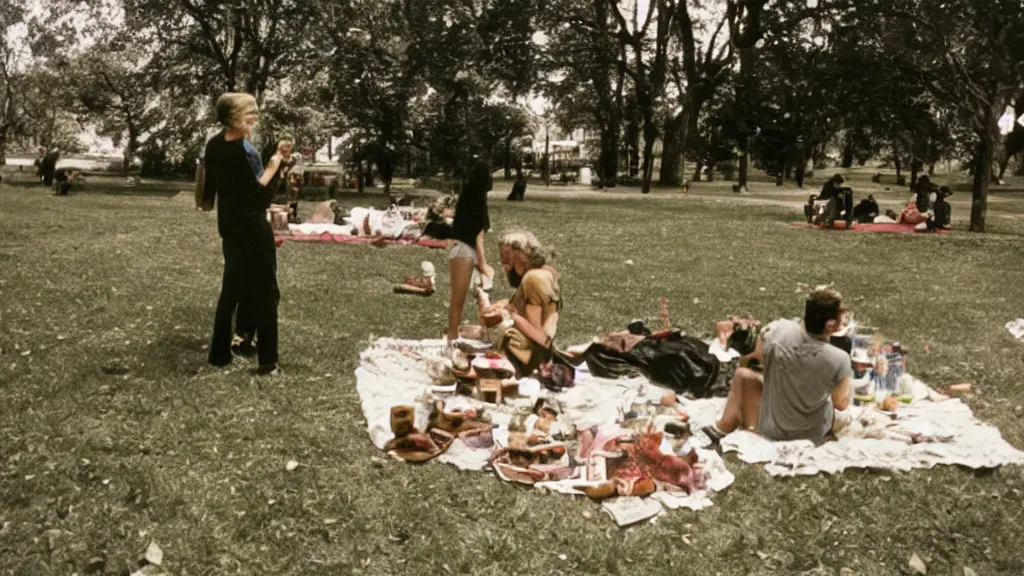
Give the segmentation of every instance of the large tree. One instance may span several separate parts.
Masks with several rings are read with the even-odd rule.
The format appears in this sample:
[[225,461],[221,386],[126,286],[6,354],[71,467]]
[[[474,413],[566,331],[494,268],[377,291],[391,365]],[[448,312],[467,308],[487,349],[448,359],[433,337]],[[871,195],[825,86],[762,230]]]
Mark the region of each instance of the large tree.
[[[719,16],[711,31],[706,20],[700,19],[699,10],[691,9],[688,1],[681,1],[679,7],[676,20],[679,50],[672,60],[671,73],[680,101],[680,112],[669,115],[664,137],[660,183],[664,185],[679,185],[679,163],[681,159],[677,144],[682,144],[683,151],[696,159],[701,135],[698,125],[706,105],[710,104],[732,77],[730,73],[734,56],[733,44],[726,38],[728,15]],[[717,136],[711,148],[720,150],[723,139]],[[698,36],[698,32],[710,32],[710,36],[703,42]],[[715,135],[720,135],[721,130],[714,130]]]
[[155,47],[159,45],[167,71],[192,75],[211,96],[227,91],[243,91],[253,94],[261,100],[268,89],[315,53],[313,29],[323,24],[317,3],[306,0],[123,0],[125,20],[129,27],[141,33]]
[[[998,121],[1009,104],[1024,93],[1024,4],[1017,0],[898,0],[862,8],[878,10],[880,19],[892,19],[899,24],[901,33],[891,47],[901,62],[903,74],[926,87],[939,105],[951,111],[973,136],[971,160],[973,173],[970,231],[981,232],[985,231],[988,193],[996,151],[1000,140]],[[948,14],[957,14],[954,20]]]
[[73,77],[78,99],[88,116],[99,125],[101,133],[109,135],[117,142],[123,142],[124,171],[129,170],[140,147],[140,138],[149,132],[159,120],[159,110],[156,106],[159,84],[157,77],[149,66],[150,56],[122,32],[114,35],[91,47],[77,57],[73,64]]
[[642,120],[643,148],[641,193],[649,193],[652,183],[654,162],[653,153],[655,143],[661,134],[658,120],[668,77],[669,65],[669,45],[673,36],[674,22],[677,10],[677,0],[649,0],[646,13],[641,21],[637,11],[639,4],[633,3],[633,23],[629,23],[620,9],[618,0],[607,0],[617,26],[616,35],[620,43],[631,52],[625,64],[626,73],[632,80],[638,109]]
[[555,118],[564,129],[595,128],[600,140],[597,167],[598,182],[603,186],[615,187],[619,166],[620,139],[624,118],[626,71],[625,47],[610,31],[619,25],[613,20],[608,0],[559,0],[550,4],[543,21],[548,40],[544,48],[542,59],[546,79],[542,84],[542,92],[553,102]]
[[6,151],[9,138],[20,126],[23,119],[23,102],[21,93],[23,78],[22,70],[28,53],[23,40],[17,37],[18,26],[23,23],[26,15],[23,3],[12,0],[0,0],[0,165],[6,164]]

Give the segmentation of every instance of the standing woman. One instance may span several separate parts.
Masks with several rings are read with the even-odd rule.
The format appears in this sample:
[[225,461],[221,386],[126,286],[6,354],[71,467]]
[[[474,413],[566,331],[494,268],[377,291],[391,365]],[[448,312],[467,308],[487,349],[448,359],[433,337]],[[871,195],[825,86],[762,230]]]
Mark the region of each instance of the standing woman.
[[447,336],[448,344],[458,338],[458,330],[461,323],[463,310],[472,280],[474,268],[479,271],[480,276],[491,279],[494,273],[493,269],[486,264],[483,238],[484,232],[490,228],[490,224],[487,203],[487,195],[490,190],[490,168],[486,162],[478,160],[473,166],[456,203],[449,257],[451,292]]
[[247,138],[260,117],[254,96],[241,93],[225,93],[216,102],[217,121],[225,128],[207,142],[204,157],[205,173],[201,209],[211,211],[216,198],[218,229],[222,241],[225,264],[222,288],[216,311],[213,334],[208,361],[214,366],[226,366],[232,362],[232,319],[239,302],[251,301],[256,330],[259,362],[258,375],[276,374],[278,357],[276,254],[273,232],[266,216],[266,188],[276,173],[281,162],[280,156],[275,154],[264,169],[258,152]]

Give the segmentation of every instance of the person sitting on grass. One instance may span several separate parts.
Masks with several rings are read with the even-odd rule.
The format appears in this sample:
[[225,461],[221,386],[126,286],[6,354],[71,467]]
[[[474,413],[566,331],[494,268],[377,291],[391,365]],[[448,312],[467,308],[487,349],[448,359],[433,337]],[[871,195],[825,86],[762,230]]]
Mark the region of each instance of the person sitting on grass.
[[851,227],[853,219],[853,193],[851,188],[843,186],[845,179],[842,175],[836,174],[828,181],[824,185],[816,200],[828,200],[829,202],[826,212],[825,226],[830,227],[845,213],[847,228]]
[[507,319],[501,326],[495,347],[504,353],[516,369],[517,378],[532,375],[541,365],[550,362],[552,358],[561,302],[558,280],[560,274],[550,265],[551,253],[543,247],[531,232],[507,232],[500,238],[500,260],[510,285],[517,290],[507,304],[499,303],[483,314],[492,314],[504,305],[503,313]]
[[872,223],[880,213],[880,207],[873,197],[873,195],[869,195],[867,199],[863,199],[853,210],[853,216],[856,221],[860,223]]
[[73,183],[81,181],[81,172],[76,170],[70,170],[61,168],[55,171],[53,176],[54,180],[54,193],[59,196],[67,196]]
[[931,193],[929,198],[931,209],[924,214],[926,220],[915,225],[915,231],[922,232],[931,232],[948,229],[951,222],[951,206],[945,199],[953,193],[948,186],[942,186],[937,193]]
[[763,375],[746,368],[737,369],[722,417],[713,425],[704,428],[704,432],[714,444],[738,428],[753,431],[771,440],[783,441],[804,439],[820,445],[832,431],[835,411],[848,409],[852,396],[852,369],[849,354],[830,343],[830,337],[842,327],[845,312],[840,294],[828,288],[813,291],[807,298],[803,326],[792,320],[779,320],[768,325],[762,335]]

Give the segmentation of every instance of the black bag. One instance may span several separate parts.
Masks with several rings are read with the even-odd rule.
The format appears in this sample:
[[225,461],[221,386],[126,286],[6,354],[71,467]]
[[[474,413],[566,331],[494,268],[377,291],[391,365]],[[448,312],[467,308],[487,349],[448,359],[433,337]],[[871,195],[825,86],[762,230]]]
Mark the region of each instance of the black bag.
[[591,373],[596,377],[607,378],[633,377],[643,375],[656,384],[667,387],[680,394],[690,394],[698,398],[707,398],[720,392],[719,374],[721,369],[720,361],[708,351],[708,344],[701,339],[678,332],[673,332],[662,338],[647,338],[638,343],[628,352],[623,352],[598,343],[591,344],[580,360],[586,363]]
[[680,394],[688,393],[698,398],[707,398],[712,396],[712,389],[718,378],[720,369],[720,360],[708,351],[708,344],[699,338],[674,332],[665,338],[648,338],[635,345],[630,353],[644,366],[643,371],[652,382],[669,388]]

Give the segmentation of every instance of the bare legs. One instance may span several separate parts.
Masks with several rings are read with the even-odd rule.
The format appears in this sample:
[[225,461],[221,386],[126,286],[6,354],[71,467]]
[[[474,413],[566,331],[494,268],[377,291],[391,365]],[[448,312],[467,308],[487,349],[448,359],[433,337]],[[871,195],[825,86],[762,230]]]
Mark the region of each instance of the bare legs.
[[449,260],[451,286],[450,287],[451,294],[449,311],[447,337],[450,343],[459,337],[458,331],[462,318],[462,314],[469,290],[474,267],[473,260],[469,258],[457,258]]
[[728,434],[740,428],[750,430],[754,429],[757,425],[763,390],[763,376],[755,371],[745,368],[739,368],[736,372],[730,390],[722,417],[716,424],[717,430],[724,434]]

